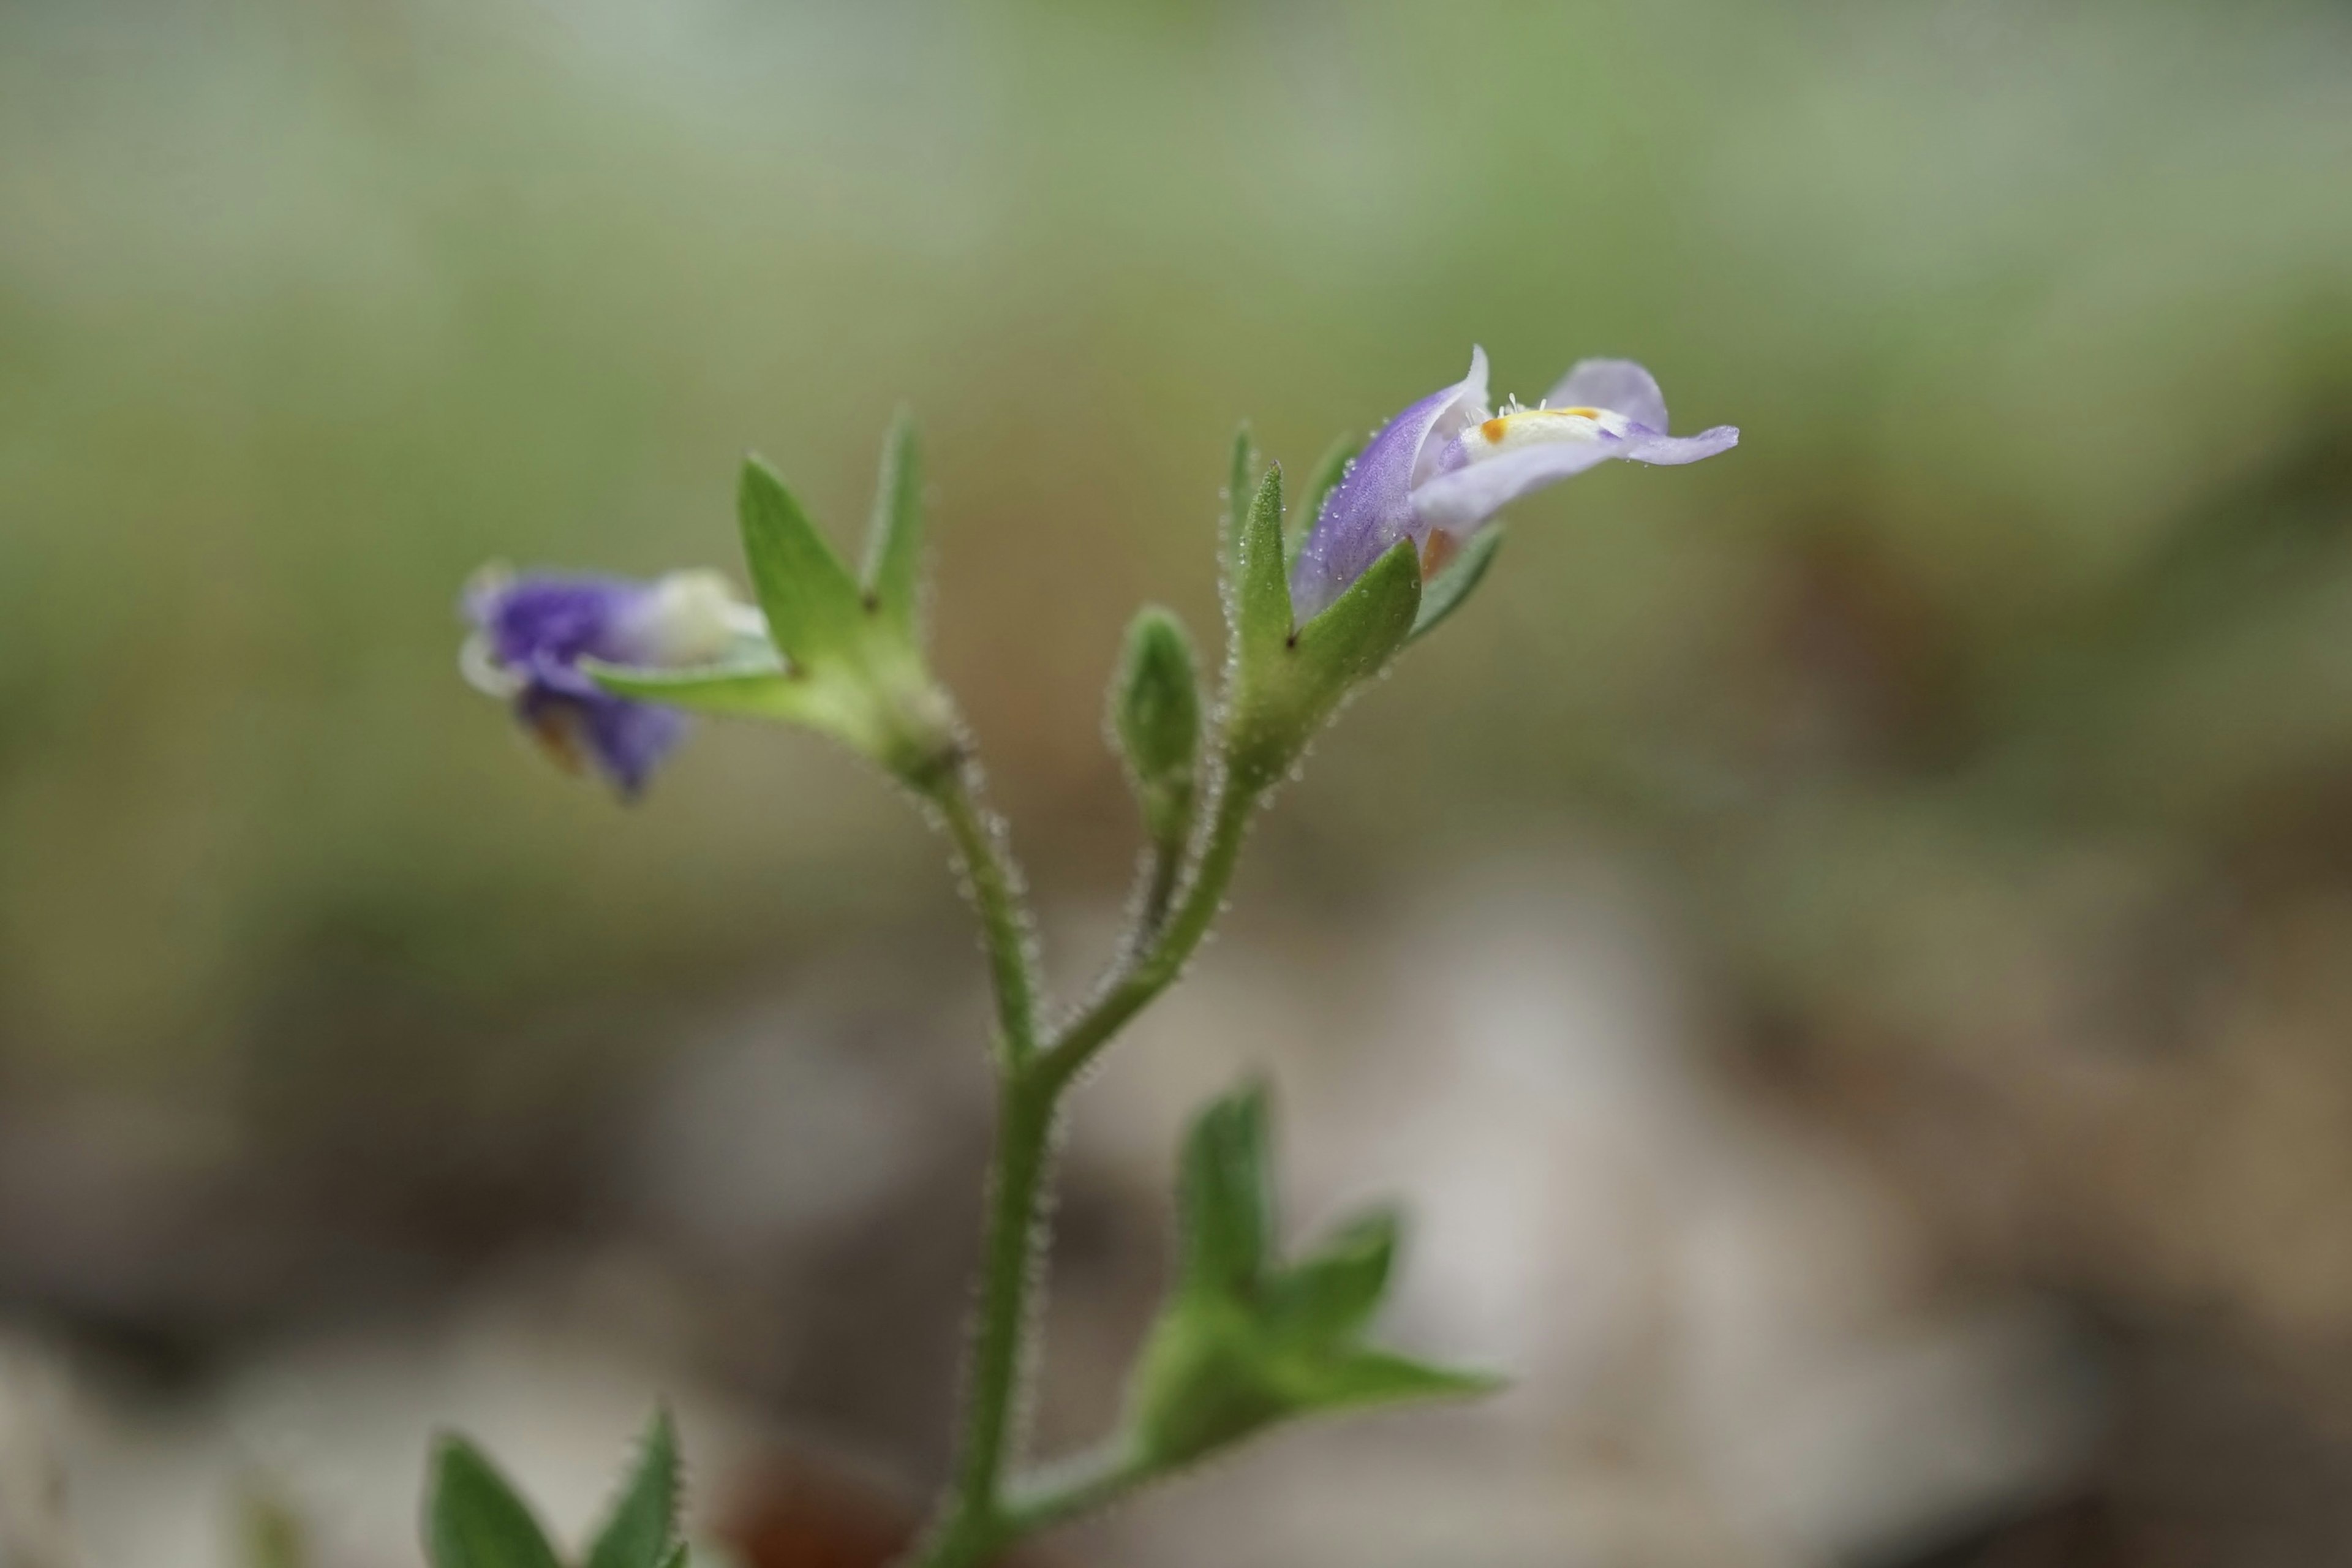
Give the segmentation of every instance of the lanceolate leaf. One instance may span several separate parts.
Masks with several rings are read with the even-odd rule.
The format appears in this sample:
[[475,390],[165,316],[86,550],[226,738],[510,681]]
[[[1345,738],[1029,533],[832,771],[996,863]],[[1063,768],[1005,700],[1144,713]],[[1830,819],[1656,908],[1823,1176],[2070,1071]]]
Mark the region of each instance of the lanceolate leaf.
[[862,583],[877,615],[903,637],[913,639],[918,630],[924,530],[920,451],[911,415],[901,409],[887,437],[867,539]]
[[435,1455],[425,1519],[426,1549],[433,1568],[560,1568],[556,1556],[530,1512],[488,1459],[465,1439],[454,1436],[443,1438]]
[[1412,541],[1404,540],[1388,551],[1335,602],[1301,629],[1296,647],[1301,675],[1316,693],[1318,708],[1314,717],[1318,723],[1349,686],[1379,671],[1405,642],[1414,626],[1423,593],[1418,561]]
[[1237,428],[1231,451],[1223,511],[1220,529],[1220,562],[1229,595],[1238,591],[1240,541],[1256,489],[1255,473],[1256,453],[1249,426],[1245,422]]
[[587,1555],[584,1568],[662,1568],[679,1542],[677,1520],[680,1487],[678,1450],[674,1427],[667,1410],[656,1411],[646,1433],[635,1468]]
[[1274,1225],[1273,1198],[1267,1155],[1266,1098],[1262,1086],[1253,1086],[1215,1101],[1197,1118],[1188,1138],[1180,1180],[1180,1205],[1184,1244],[1183,1286],[1188,1291],[1246,1295],[1255,1291],[1264,1272]]
[[1289,1343],[1322,1345],[1350,1340],[1362,1331],[1380,1305],[1389,1281],[1396,1247],[1399,1218],[1391,1210],[1360,1218],[1337,1234],[1313,1255],[1282,1272],[1267,1288],[1265,1315],[1270,1331]]
[[1502,542],[1505,527],[1497,522],[1481,530],[1463,551],[1423,586],[1416,617],[1407,641],[1418,640],[1460,606],[1481,582]]
[[1505,1384],[1493,1375],[1440,1368],[1385,1351],[1359,1347],[1334,1357],[1303,1358],[1286,1368],[1283,1382],[1303,1409],[1329,1410],[1433,1398],[1464,1398],[1496,1392]]
[[1278,465],[1270,468],[1259,485],[1244,522],[1239,541],[1238,578],[1234,612],[1245,679],[1253,679],[1255,671],[1269,668],[1288,642],[1292,628],[1292,613],[1282,539],[1283,496],[1282,473]]
[[741,532],[753,584],[776,645],[795,666],[811,668],[851,658],[862,635],[865,614],[861,591],[829,543],[774,472],[754,458],[744,464],[739,495]]

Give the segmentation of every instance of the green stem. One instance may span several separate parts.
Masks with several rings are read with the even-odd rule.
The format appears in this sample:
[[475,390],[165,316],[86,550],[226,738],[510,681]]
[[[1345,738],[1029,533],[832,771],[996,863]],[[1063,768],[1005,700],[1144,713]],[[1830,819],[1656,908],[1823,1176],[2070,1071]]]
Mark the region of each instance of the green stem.
[[979,805],[970,767],[951,770],[929,794],[953,844],[981,920],[997,1010],[996,1046],[1001,1073],[1017,1069],[1035,1049],[1037,1005],[1030,924],[1023,901],[1020,880],[1000,833]]
[[1230,778],[1217,799],[1216,810],[1191,878],[1174,909],[1152,940],[1099,992],[1091,1004],[1057,1032],[1038,1059],[1038,1071],[1059,1091],[1120,1029],[1173,982],[1208,931],[1220,911],[1264,785],[1237,776]]
[[1005,1473],[1013,1457],[1015,1416],[1029,1342],[1031,1291],[1043,1274],[1043,1211],[1059,1101],[1077,1073],[1141,1008],[1175,979],[1216,918],[1263,786],[1229,780],[1192,872],[1171,912],[1090,1005],[1040,1049],[1035,1029],[1035,993],[1016,879],[996,836],[984,826],[965,779],[958,774],[933,794],[974,889],[999,1002],[999,1118],[983,1248],[981,1292],[961,1450],[951,1488],[931,1533],[909,1561],[913,1568],[977,1568],[1022,1535],[1076,1516],[1152,1478],[1145,1462],[1118,1446],[1011,1487]]

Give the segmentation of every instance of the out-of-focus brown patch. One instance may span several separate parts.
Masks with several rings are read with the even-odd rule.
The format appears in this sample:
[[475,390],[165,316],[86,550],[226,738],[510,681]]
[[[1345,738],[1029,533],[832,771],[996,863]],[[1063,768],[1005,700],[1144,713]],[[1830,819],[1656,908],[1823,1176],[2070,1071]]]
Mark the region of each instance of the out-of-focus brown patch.
[[[779,1452],[745,1472],[728,1489],[716,1533],[747,1568],[887,1568],[908,1549],[925,1522],[925,1514],[907,1492],[846,1463],[804,1448]],[[1066,1568],[1028,1548],[1001,1559],[1001,1568]]]

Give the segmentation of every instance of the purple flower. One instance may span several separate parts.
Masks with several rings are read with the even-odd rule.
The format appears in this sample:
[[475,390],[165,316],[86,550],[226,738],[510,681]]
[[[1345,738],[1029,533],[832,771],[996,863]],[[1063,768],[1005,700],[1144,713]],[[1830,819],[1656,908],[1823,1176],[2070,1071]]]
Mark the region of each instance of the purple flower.
[[615,697],[604,691],[578,666],[583,658],[631,667],[678,667],[712,663],[745,637],[764,639],[764,623],[754,609],[737,601],[724,580],[712,573],[676,573],[650,582],[603,576],[544,574],[515,575],[495,567],[479,574],[465,594],[464,613],[475,628],[461,659],[467,679],[481,690],[511,702],[517,717],[553,758],[574,773],[593,766],[627,798],[639,794],[656,766],[683,739],[688,718],[675,709]]
[[1475,349],[1466,378],[1410,405],[1375,436],[1327,500],[1295,567],[1291,584],[1296,616],[1303,621],[1320,612],[1400,540],[1412,538],[1422,554],[1424,580],[1444,565],[1471,534],[1513,500],[1612,458],[1672,466],[1714,456],[1738,444],[1738,429],[1721,426],[1691,437],[1669,437],[1665,404],[1654,378],[1632,361],[1594,359],[1579,362],[1534,409],[1509,403],[1498,416],[1486,406],[1487,362],[1482,349]]

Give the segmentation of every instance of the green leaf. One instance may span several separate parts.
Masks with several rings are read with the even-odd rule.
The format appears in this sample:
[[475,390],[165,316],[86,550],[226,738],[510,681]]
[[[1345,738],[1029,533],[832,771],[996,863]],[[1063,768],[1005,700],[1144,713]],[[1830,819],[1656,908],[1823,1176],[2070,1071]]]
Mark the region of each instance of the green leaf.
[[1503,541],[1504,526],[1495,523],[1476,532],[1460,553],[1424,585],[1416,616],[1407,641],[1419,640],[1458,608],[1478,585]]
[[1400,1219],[1392,1209],[1365,1215],[1342,1229],[1315,1253],[1277,1275],[1267,1288],[1264,1317],[1270,1331],[1287,1343],[1321,1346],[1352,1340],[1360,1333],[1381,1304],[1391,1274]]
[[786,671],[780,662],[772,658],[729,665],[657,668],[613,665],[593,659],[583,659],[579,667],[605,690],[617,696],[725,716],[795,719],[806,702],[807,679]]
[[877,616],[903,638],[912,641],[918,636],[924,528],[920,449],[911,415],[902,407],[896,416],[886,440],[866,543],[866,552],[862,576],[864,590]]
[[1283,501],[1282,472],[1278,464],[1270,467],[1259,485],[1241,531],[1234,613],[1240,656],[1244,667],[1267,668],[1288,645],[1293,627],[1293,610],[1288,588],[1282,536]]
[[425,1522],[425,1543],[432,1568],[560,1568],[557,1558],[532,1515],[488,1460],[464,1438],[453,1436],[441,1438],[433,1460]]
[[1401,541],[1367,569],[1345,593],[1300,630],[1296,646],[1301,676],[1315,694],[1318,724],[1346,689],[1380,670],[1404,643],[1415,625],[1422,592],[1418,557],[1411,539]]
[[1194,650],[1180,621],[1167,610],[1148,605],[1130,623],[1112,698],[1112,727],[1138,795],[1148,830],[1156,843],[1181,845],[1191,825],[1202,731],[1202,704]]
[[1293,564],[1333,491],[1339,484],[1364,445],[1361,437],[1343,435],[1333,441],[1318,462],[1303,495],[1303,503],[1286,530],[1286,555]]
[[656,1411],[646,1430],[634,1470],[587,1555],[585,1568],[662,1568],[679,1543],[677,1520],[680,1486],[678,1448],[674,1426],[667,1409]]
[[1438,1367],[1392,1352],[1359,1347],[1335,1356],[1303,1358],[1285,1367],[1281,1382],[1301,1409],[1328,1411],[1418,1400],[1473,1397],[1494,1393],[1507,1385],[1504,1380],[1490,1374]]
[[673,1547],[669,1553],[662,1560],[661,1568],[688,1568],[691,1562],[691,1553],[688,1545],[682,1541]]
[[1256,454],[1250,428],[1245,421],[1237,428],[1232,447],[1220,529],[1220,561],[1229,596],[1237,591],[1239,578],[1240,542],[1255,489]]
[[1188,1138],[1180,1175],[1179,1199],[1184,1247],[1181,1274],[1185,1290],[1200,1294],[1246,1297],[1254,1294],[1265,1274],[1273,1237],[1274,1205],[1267,1155],[1267,1096],[1262,1085],[1254,1084],[1212,1103],[1195,1121]]
[[852,660],[864,632],[865,614],[862,592],[835,552],[774,472],[754,457],[744,464],[739,495],[740,526],[751,578],[775,644],[796,667],[809,668]]

